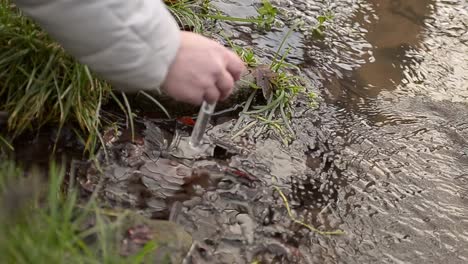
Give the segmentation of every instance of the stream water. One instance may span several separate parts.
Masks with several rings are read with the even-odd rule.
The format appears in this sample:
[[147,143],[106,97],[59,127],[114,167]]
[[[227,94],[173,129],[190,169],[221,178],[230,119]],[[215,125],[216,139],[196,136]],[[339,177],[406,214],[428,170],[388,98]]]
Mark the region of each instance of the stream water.
[[[177,219],[186,225],[200,243],[199,263],[243,263],[261,258],[267,263],[468,263],[468,17],[468,1],[412,0],[358,0],[352,1],[276,1],[277,5],[288,11],[290,17],[311,21],[323,10],[331,10],[335,17],[325,39],[321,41],[296,33],[288,40],[293,49],[288,60],[299,65],[325,99],[318,112],[307,112],[293,121],[299,139],[287,149],[272,140],[258,140],[250,155],[232,158],[231,164],[239,164],[262,181],[254,186],[233,182],[220,189],[207,191],[198,202],[187,203]],[[248,45],[255,46],[258,54],[272,54],[287,31],[281,28],[265,35],[252,33],[250,28],[230,28]],[[320,235],[290,221],[284,204],[271,185],[281,187],[298,219],[324,230],[342,229],[345,235],[330,236]],[[251,1],[226,1],[217,5],[232,16],[253,14]]]
[[[114,147],[111,157],[117,162],[106,168],[105,196],[117,203],[136,208],[148,216],[167,218],[180,224],[193,236],[195,242],[186,259],[186,263],[285,263],[468,263],[468,0],[360,0],[346,1],[279,0],[272,2],[286,13],[277,27],[265,34],[258,33],[250,26],[222,24],[225,31],[230,33],[238,44],[252,47],[267,62],[280,44],[294,18],[314,26],[316,16],[329,9],[335,16],[321,41],[309,35],[310,29],[293,33],[287,42],[292,48],[287,60],[299,66],[312,83],[312,88],[323,99],[318,109],[309,109],[298,100],[292,126],[298,138],[289,146],[282,145],[278,139],[242,137],[229,140],[234,120],[220,118],[207,134],[221,147],[207,149],[208,157],[189,162],[169,160],[168,156],[184,155],[168,151],[171,141],[161,128],[169,126],[161,122],[147,122],[142,145],[125,144]],[[229,15],[243,17],[256,15],[254,0],[226,1],[213,3]],[[342,236],[321,234],[291,220],[285,203],[276,188],[286,197],[293,216],[306,224],[324,231],[343,230]],[[187,178],[193,168],[199,168],[194,177]],[[190,132],[179,130],[182,139]],[[181,186],[192,181],[190,189]],[[138,167],[137,175],[132,172]]]

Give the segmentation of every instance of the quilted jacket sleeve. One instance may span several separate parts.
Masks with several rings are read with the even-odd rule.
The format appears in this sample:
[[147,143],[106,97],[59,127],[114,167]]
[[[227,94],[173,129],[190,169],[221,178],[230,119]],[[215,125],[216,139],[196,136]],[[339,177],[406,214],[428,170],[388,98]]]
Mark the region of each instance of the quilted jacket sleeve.
[[87,65],[96,73],[106,80],[113,84],[116,89],[132,92],[140,90],[157,90],[165,78],[169,67],[176,55],[180,40],[180,32],[177,24],[164,4],[161,0],[14,0],[15,4],[27,15],[33,19],[59,43],[63,46],[66,51],[82,63]]

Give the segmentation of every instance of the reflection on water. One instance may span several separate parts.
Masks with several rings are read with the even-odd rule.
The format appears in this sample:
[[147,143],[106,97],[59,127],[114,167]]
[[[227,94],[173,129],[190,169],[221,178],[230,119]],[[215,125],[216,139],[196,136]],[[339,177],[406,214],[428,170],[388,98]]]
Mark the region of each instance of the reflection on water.
[[399,84],[404,77],[403,73],[403,69],[409,65],[409,61],[405,60],[405,55],[408,49],[418,47],[421,40],[421,34],[424,29],[424,21],[431,13],[430,5],[432,5],[433,1],[425,0],[412,0],[406,1],[396,0],[370,0],[378,16],[377,20],[364,25],[368,31],[366,38],[373,47],[374,62],[365,64],[354,72],[353,79],[357,80],[356,89],[365,89],[365,97],[376,97],[381,90],[391,90],[395,89],[395,85]]
[[405,77],[397,90],[397,95],[415,96],[422,95],[431,97],[434,100],[446,100],[454,102],[468,102],[468,78],[467,74],[468,66],[468,60],[465,58],[468,53],[468,47],[467,43],[468,37],[467,27],[468,15],[468,10],[466,1],[437,1],[433,7],[433,16],[426,20],[421,48],[409,50],[404,59],[411,61],[411,65],[404,68],[403,71]]
[[350,73],[349,77],[330,76],[327,88],[328,102],[334,102],[349,110],[353,110],[366,115],[372,121],[378,124],[387,123],[411,122],[411,120],[397,118],[391,113],[379,107],[379,103],[376,99],[382,91],[393,91],[403,82],[405,77],[404,70],[417,62],[418,57],[410,58],[406,57],[409,50],[419,48],[424,30],[425,20],[433,14],[431,8],[433,1],[422,1],[418,0],[406,1],[393,1],[389,0],[379,1],[369,1],[378,17],[366,23],[362,16],[357,18],[358,22],[366,29],[366,39],[372,46],[372,56],[368,62]]
[[[442,1],[372,1],[371,2],[378,18],[370,23],[361,23],[367,31],[366,38],[373,47],[371,60],[354,71],[346,79],[339,76],[331,76],[327,90],[330,100],[340,103],[348,109],[368,114],[373,120],[380,121],[385,118],[375,114],[379,106],[375,99],[379,97],[386,100],[394,100],[401,96],[415,96],[419,95],[428,96],[435,100],[445,100],[465,102],[468,97],[468,78],[466,73],[468,69],[468,63],[466,57],[468,50],[466,42],[468,36],[466,26],[468,15],[465,1],[453,1],[448,4]],[[388,115],[383,108],[382,115]]]

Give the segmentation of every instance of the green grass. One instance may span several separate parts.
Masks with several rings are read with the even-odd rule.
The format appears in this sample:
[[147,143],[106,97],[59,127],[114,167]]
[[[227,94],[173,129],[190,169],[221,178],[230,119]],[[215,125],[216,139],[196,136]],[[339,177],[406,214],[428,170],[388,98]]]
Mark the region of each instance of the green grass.
[[[85,147],[85,151],[92,156],[97,149],[104,146],[101,132],[105,126],[112,123],[103,118],[103,107],[110,102],[118,105],[128,118],[128,123],[133,130],[133,113],[125,95],[119,97],[113,94],[112,87],[92,74],[88,67],[79,63],[70,56],[35,23],[30,19],[24,16],[8,0],[0,1],[0,111],[4,111],[9,113],[7,128],[1,139],[1,146],[12,147],[4,143],[13,140],[26,131],[36,131],[46,124],[55,123],[60,129],[67,123],[72,123],[78,136],[81,140]],[[193,0],[168,1],[168,8],[179,23],[181,28],[191,30],[198,33],[206,33],[207,29],[205,25],[213,22],[208,19],[268,24],[274,18],[274,8],[265,0],[257,18],[238,18],[223,16],[206,0],[201,2]],[[169,116],[169,112],[153,97],[143,94],[158,106]]]
[[201,14],[207,14],[212,7],[209,1],[203,1],[201,5],[199,1],[193,0],[175,0],[173,1],[165,1],[167,6],[169,10],[176,20],[182,29],[187,29],[194,32],[199,33],[205,33],[205,20],[201,16]]
[[329,11],[327,11],[320,15],[317,17],[317,24],[313,27],[312,28],[312,35],[316,38],[321,39],[325,36],[325,32],[327,28],[327,24],[334,18],[334,15]]
[[[295,75],[293,71],[300,73],[300,69],[296,66],[286,62],[285,60],[289,52],[289,48],[280,56],[280,52],[285,44],[291,33],[295,30],[296,26],[293,26],[285,35],[280,45],[268,67],[267,71],[273,76],[269,78],[270,88],[266,89],[270,91],[270,96],[264,98],[267,104],[259,105],[252,105],[254,99],[262,89],[264,97],[266,93],[263,90],[267,87],[259,87],[257,83],[250,83],[253,90],[243,109],[239,115],[239,118],[234,126],[232,138],[234,139],[243,133],[257,125],[262,126],[261,132],[266,128],[273,130],[280,136],[284,144],[287,144],[296,137],[290,123],[293,110],[292,104],[300,93],[306,94],[309,101],[309,107],[315,108],[317,95],[302,84],[302,79],[299,75]],[[248,66],[257,66],[257,60],[253,51],[235,45],[230,41],[228,41],[232,47]],[[243,126],[245,120],[249,121]]]
[[[122,224],[126,214],[115,214],[112,218],[101,209],[96,206],[93,199],[85,204],[78,203],[78,193],[73,187],[63,188],[65,173],[64,167],[51,163],[48,184],[44,184],[38,173],[31,172],[29,177],[23,177],[24,171],[11,161],[1,160],[0,165],[0,225],[0,263],[7,263],[141,263],[147,253],[154,250],[155,244],[150,242],[137,254],[127,257],[119,256],[118,245],[119,241],[115,239],[115,234],[122,231]],[[95,224],[88,227],[84,225],[91,219],[95,219]]]
[[252,24],[256,25],[259,30],[270,30],[276,18],[278,11],[268,0],[262,0],[260,7],[257,10],[258,15],[254,17],[234,17],[225,15],[210,3],[210,0],[196,1],[198,0],[166,0],[165,2],[181,28],[202,34],[207,33],[208,30],[206,26],[210,24],[212,25],[218,21],[226,21]]
[[278,12],[277,8],[272,5],[270,1],[266,0],[262,0],[262,2],[261,7],[257,9],[258,15],[256,18],[261,22],[257,24],[259,27],[268,30],[270,30],[274,22]]
[[[224,15],[216,8],[209,4],[210,1],[204,0],[203,9],[205,12],[200,13],[199,16],[206,19],[211,19],[215,21],[227,21],[245,23],[250,23],[256,25],[258,30],[265,31],[270,30],[274,23],[277,16],[278,12],[277,8],[272,5],[270,1],[266,0],[262,0],[260,7],[256,9],[258,14],[254,17],[247,17],[245,18],[228,16]],[[206,12],[209,10],[210,12]]]
[[225,33],[221,32],[221,35],[226,39],[228,43],[236,54],[241,58],[248,67],[254,67],[258,66],[258,60],[255,55],[254,50],[251,48],[245,48],[240,46],[233,43],[230,39]]
[[22,133],[28,130],[37,129],[47,123],[57,123],[60,127],[69,121],[75,123],[78,130],[88,136],[84,142],[88,150],[92,152],[91,145],[95,141],[101,125],[100,115],[102,105],[106,103],[111,91],[111,86],[93,76],[87,67],[78,63],[50,38],[34,23],[9,4],[9,1],[2,1],[0,7],[0,111],[5,111],[9,113],[7,131],[10,138],[15,138]]

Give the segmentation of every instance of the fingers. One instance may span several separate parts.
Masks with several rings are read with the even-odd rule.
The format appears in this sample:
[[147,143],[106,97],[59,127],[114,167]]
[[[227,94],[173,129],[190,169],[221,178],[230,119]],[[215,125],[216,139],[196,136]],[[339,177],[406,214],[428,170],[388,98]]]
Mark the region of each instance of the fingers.
[[201,94],[194,94],[190,96],[188,96],[181,101],[184,102],[197,106],[201,105],[204,99],[204,96]]
[[206,89],[204,96],[204,100],[205,100],[209,103],[214,103],[218,101],[220,97],[220,92],[216,86],[209,87],[211,88]]
[[180,89],[184,92],[181,94],[175,94],[171,95],[172,97],[177,98],[177,101],[191,104],[192,105],[197,106],[201,105],[204,99],[204,93],[190,87],[186,87],[185,89]]
[[226,57],[226,62],[227,62],[226,66],[228,71],[232,76],[235,82],[239,80],[242,73],[246,68],[242,60],[233,51],[227,50]]
[[246,68],[240,58],[232,51],[226,48],[220,44],[203,36],[191,33],[184,33],[181,39],[183,45],[180,45],[176,58],[169,69],[162,88],[166,93],[177,101],[189,103],[193,105],[200,105],[204,100],[209,103],[213,103],[219,100],[224,100],[231,94],[234,87],[234,83],[240,79],[241,75]]
[[218,89],[220,93],[219,99],[221,100],[225,100],[231,93],[233,89],[234,85],[234,79],[230,72],[226,71],[228,70],[223,70],[216,83]]

